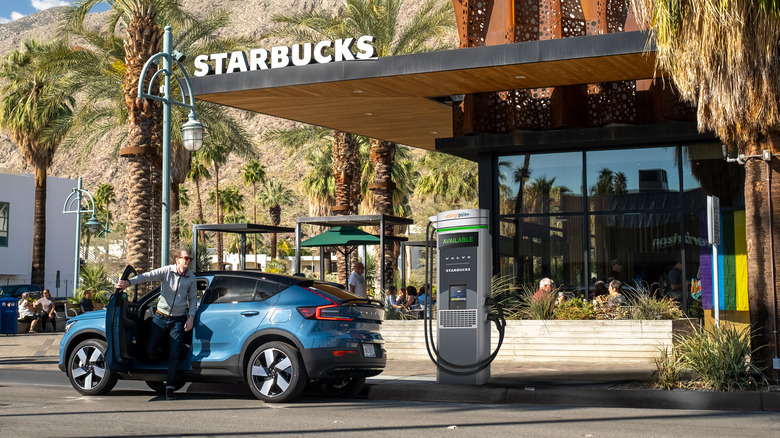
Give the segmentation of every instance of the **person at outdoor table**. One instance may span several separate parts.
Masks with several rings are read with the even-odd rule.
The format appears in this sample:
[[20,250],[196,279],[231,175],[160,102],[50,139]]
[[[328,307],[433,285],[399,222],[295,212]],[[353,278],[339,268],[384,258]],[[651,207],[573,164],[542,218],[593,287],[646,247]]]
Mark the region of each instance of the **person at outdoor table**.
[[42,293],[42,297],[35,301],[34,306],[41,306],[40,318],[41,324],[41,331],[45,333],[47,322],[51,321],[52,331],[56,332],[56,313],[54,307],[54,303],[51,299],[50,291],[48,289],[44,289]]
[[387,298],[387,306],[391,308],[397,309],[401,307],[403,307],[402,306],[398,304],[397,298],[396,296],[398,292],[396,287],[392,285],[388,287]]
[[404,309],[407,298],[406,290],[402,287],[397,293],[396,298],[396,302],[398,306],[397,308],[400,309]]
[[554,286],[554,282],[549,278],[545,278],[541,279],[539,284],[539,288],[537,292],[533,294],[532,300],[537,301],[541,301],[545,295],[551,295],[553,291]]
[[681,260],[677,260],[675,264],[668,274],[669,290],[669,296],[678,301],[681,301],[682,297],[683,286],[682,271],[682,264]]
[[417,289],[413,286],[409,285],[406,289],[407,294],[406,295],[406,300],[404,304],[404,308],[408,310],[413,306],[419,303],[417,296]]
[[94,305],[92,301],[92,295],[91,291],[85,291],[83,296],[79,303],[82,314],[83,313],[94,311]]
[[364,298],[368,298],[366,287],[366,283],[364,275],[363,277],[364,266],[362,262],[356,262],[354,268],[354,270],[351,274],[348,281],[349,292],[360,297]]
[[34,311],[34,306],[29,300],[29,292],[24,292],[21,298],[18,303],[19,321],[25,321],[30,323],[29,333],[35,333],[35,327],[40,319],[39,315]]
[[622,287],[622,283],[617,280],[612,280],[609,285],[609,297],[607,302],[609,307],[618,307],[627,303],[625,296],[620,292]]

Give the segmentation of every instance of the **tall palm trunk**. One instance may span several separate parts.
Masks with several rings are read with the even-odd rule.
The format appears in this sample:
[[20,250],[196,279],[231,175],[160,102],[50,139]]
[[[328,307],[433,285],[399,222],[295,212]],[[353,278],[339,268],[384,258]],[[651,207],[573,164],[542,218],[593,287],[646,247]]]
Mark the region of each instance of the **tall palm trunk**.
[[[756,159],[748,160],[745,166],[745,193],[746,227],[750,320],[752,324],[751,343],[752,347],[765,346],[757,350],[754,358],[760,366],[766,367],[767,374],[771,376],[772,358],[776,357],[777,339],[774,331],[778,330],[778,317],[777,313],[778,297],[776,291],[776,285],[780,279],[776,265],[779,256],[780,240],[773,235],[779,231],[774,229],[774,224],[780,217],[780,160],[773,158],[769,163]],[[748,155],[760,154],[763,149],[768,149],[774,154],[780,153],[780,136],[755,145],[747,151]],[[771,213],[773,221],[770,222],[769,196],[771,196]],[[767,185],[768,178],[772,182],[768,194]]]
[[31,283],[44,287],[45,274],[46,234],[46,210],[47,188],[47,167],[43,166],[35,166],[34,174],[35,184],[35,209],[34,216],[32,270],[31,271]]
[[[278,226],[281,222],[281,208],[278,204],[269,209],[269,215],[273,226]],[[271,233],[270,246],[271,244],[270,253],[271,259],[277,259],[277,233]]]
[[[154,184],[160,181],[161,168],[157,164],[160,146],[161,106],[158,102],[138,98],[138,84],[143,67],[147,60],[160,50],[161,32],[153,17],[134,16],[128,25],[125,44],[126,58],[126,69],[123,86],[124,100],[128,109],[129,129],[126,146],[120,151],[121,156],[127,160],[126,170],[131,176],[128,204],[127,209],[132,213],[127,220],[127,263],[133,265],[139,273],[153,269],[154,249],[159,249],[152,232],[155,218],[159,216],[159,198],[154,197]],[[146,81],[150,80],[157,68],[151,67],[146,73]]]
[[[335,131],[333,137],[333,145],[332,149],[333,159],[333,173],[335,185],[335,205],[331,208],[335,216],[356,214],[361,199],[360,186],[360,161],[358,147],[352,134],[342,131]],[[343,254],[337,256],[338,275],[339,283],[346,284],[347,280],[347,263]]]
[[[377,214],[390,215],[394,214],[393,202],[393,192],[396,186],[392,179],[393,166],[397,147],[395,143],[371,138],[370,145],[370,159],[373,164],[374,172],[374,181],[368,189],[373,190],[375,210]],[[395,267],[393,255],[393,244],[386,244],[384,248],[378,248],[376,260],[378,282],[382,281],[381,288],[386,289],[393,284],[393,275]],[[386,236],[393,236],[393,226],[386,226],[383,231]],[[384,250],[384,267],[380,266],[380,252]]]
[[[252,182],[252,187],[253,212],[253,223],[257,224],[256,200],[257,196],[256,191],[256,183]],[[257,242],[256,238],[257,234],[252,234],[252,249],[254,254],[255,264],[255,269],[259,268],[258,267],[257,256],[258,251],[256,242]]]
[[171,202],[170,211],[172,219],[170,237],[170,248],[178,249],[180,245],[180,226],[182,225],[181,216],[179,215],[180,205],[179,194],[180,196],[180,185],[185,182],[190,168],[191,154],[182,145],[177,144],[172,149],[172,161],[170,177],[171,179]]
[[[215,161],[214,166],[215,174],[215,204],[216,224],[222,224],[223,222],[221,203],[219,188],[219,166]],[[223,233],[218,232],[216,233],[217,241],[217,252],[218,270],[222,270],[224,261],[223,254]]]

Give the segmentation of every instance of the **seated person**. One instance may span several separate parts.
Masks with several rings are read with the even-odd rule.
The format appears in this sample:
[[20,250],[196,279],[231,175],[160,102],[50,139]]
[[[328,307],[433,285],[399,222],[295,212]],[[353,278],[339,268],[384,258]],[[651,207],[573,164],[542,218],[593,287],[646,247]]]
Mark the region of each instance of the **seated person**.
[[612,280],[609,285],[609,297],[607,302],[609,307],[613,308],[622,306],[628,303],[624,295],[620,292],[622,287],[622,283],[618,280]]
[[57,332],[56,325],[56,313],[54,307],[54,303],[51,299],[50,291],[48,289],[44,289],[42,293],[42,297],[35,301],[34,306],[40,306],[41,310],[40,314],[41,328],[42,333],[46,331],[47,322],[51,322],[53,332]]
[[553,291],[554,286],[554,282],[549,278],[543,278],[540,282],[538,291],[533,295],[532,300],[537,301],[542,300],[545,295],[551,295]]
[[600,296],[607,295],[608,291],[606,285],[604,281],[599,280],[594,284],[593,297],[591,298],[596,298]]
[[406,290],[402,288],[397,293],[395,300],[398,306],[397,309],[405,309],[405,305],[407,300],[407,297]]
[[29,300],[29,292],[24,292],[21,298],[18,303],[18,311],[19,315],[18,320],[21,322],[30,322],[29,333],[35,333],[35,328],[37,324],[40,319],[39,315],[34,311],[34,306]]
[[91,291],[85,291],[83,297],[79,303],[82,313],[91,312],[89,311],[94,311],[94,305],[91,299],[92,295]]
[[682,278],[682,262],[678,259],[675,264],[668,274],[669,287],[669,291],[668,295],[679,302],[682,298],[683,283]]
[[419,303],[417,296],[417,289],[413,286],[409,285],[406,290],[407,296],[403,307],[407,310],[411,310],[412,306]]
[[386,306],[389,308],[397,309],[401,307],[397,301],[397,296],[398,292],[396,286],[389,286],[387,293]]

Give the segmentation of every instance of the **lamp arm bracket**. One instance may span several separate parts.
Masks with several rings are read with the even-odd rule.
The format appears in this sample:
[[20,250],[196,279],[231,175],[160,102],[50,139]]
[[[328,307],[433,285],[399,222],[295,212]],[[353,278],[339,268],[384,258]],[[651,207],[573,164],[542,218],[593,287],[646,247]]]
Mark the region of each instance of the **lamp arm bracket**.
[[[71,193],[66,200],[64,204],[62,214],[71,213],[94,213],[95,209],[95,203],[93,198],[89,192],[85,190],[81,190],[74,188]],[[73,203],[79,200],[78,196],[79,192],[87,197],[87,208],[82,209],[80,204],[77,209],[72,209],[74,208]]]

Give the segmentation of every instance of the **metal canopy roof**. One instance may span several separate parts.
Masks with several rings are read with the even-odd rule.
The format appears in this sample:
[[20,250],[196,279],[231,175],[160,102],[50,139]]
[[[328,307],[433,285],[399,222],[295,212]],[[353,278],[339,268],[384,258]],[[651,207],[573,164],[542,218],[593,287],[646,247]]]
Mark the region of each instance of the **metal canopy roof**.
[[452,137],[452,107],[444,102],[448,97],[472,93],[559,86],[636,79],[648,79],[654,77],[655,52],[643,53],[648,47],[648,34],[644,32],[622,32],[610,34],[527,42],[388,57],[365,61],[348,61],[208,76],[192,79],[193,91],[198,99],[288,119],[427,149],[434,149],[436,138]]
[[351,226],[340,226],[332,228],[318,235],[305,240],[299,244],[303,247],[342,246],[365,245],[377,245],[381,242],[379,237],[368,233]]
[[233,233],[243,233],[247,234],[266,233],[291,233],[295,231],[295,228],[291,227],[285,227],[264,225],[249,223],[239,223],[237,224],[196,224],[192,227],[194,232],[201,231],[213,231]]

